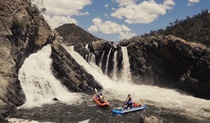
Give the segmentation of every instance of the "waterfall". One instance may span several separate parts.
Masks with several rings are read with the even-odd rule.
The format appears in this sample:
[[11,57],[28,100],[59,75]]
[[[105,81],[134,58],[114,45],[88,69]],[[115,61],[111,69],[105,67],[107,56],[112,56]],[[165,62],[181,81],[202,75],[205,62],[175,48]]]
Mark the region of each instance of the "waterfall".
[[[112,51],[112,48],[109,49],[108,54],[105,54],[106,51],[104,50],[102,54],[102,56],[99,63],[99,68],[101,68],[102,72],[103,70],[106,71],[102,73],[104,73],[104,74],[108,75],[114,79],[112,80],[116,80],[120,77],[118,75],[121,74],[120,76],[121,77],[120,81],[123,82],[131,82],[131,80],[130,65],[129,61],[127,49],[127,47],[122,47],[122,51],[123,63],[122,62],[123,66],[122,67],[123,69],[118,70],[118,65],[117,67],[118,62],[117,57],[118,57],[117,55],[118,51],[115,51],[114,54],[113,61],[114,63],[113,68],[110,68],[111,69],[113,69],[112,73],[109,73],[109,65],[109,60],[111,60],[113,59],[110,59],[110,55]],[[92,53],[88,55],[88,62],[95,62],[95,55]],[[106,59],[105,70],[103,68],[103,61],[102,61],[105,56],[107,56]],[[117,44],[113,44],[113,45],[116,49],[117,46],[114,46]],[[85,45],[86,49],[88,46],[89,45]]]
[[86,60],[89,62],[95,62],[95,55],[92,53],[88,53],[90,54],[86,55]]
[[90,62],[94,62],[95,64],[95,56],[92,52],[91,54],[89,62],[90,60]]
[[130,82],[131,80],[130,66],[128,54],[127,49],[127,47],[122,47],[123,57],[123,69],[122,74],[121,81],[126,82]]
[[119,79],[117,77],[118,72],[117,69],[117,62],[118,64],[117,57],[117,52],[119,51],[115,51],[114,54],[114,62],[113,75],[113,80],[117,81],[115,80]]
[[48,45],[42,48],[43,49],[35,53],[31,54],[24,62],[22,66],[19,71],[18,75],[24,94],[25,92],[26,98],[26,103],[21,107],[28,107],[39,106],[43,104],[49,103],[53,103],[52,99],[55,98],[59,99],[62,102],[69,104],[76,102],[76,104],[78,99],[79,101],[80,95],[75,93],[71,93],[55,78],[50,69],[51,69],[51,64],[52,60],[50,58],[51,51],[51,47],[52,46]]
[[107,56],[106,67],[105,66],[106,70],[105,68],[105,74],[108,75],[108,69],[109,63],[109,59],[112,48],[110,48]]
[[102,71],[102,62],[105,52],[105,50],[104,50],[100,59],[99,65],[99,69],[100,67]]

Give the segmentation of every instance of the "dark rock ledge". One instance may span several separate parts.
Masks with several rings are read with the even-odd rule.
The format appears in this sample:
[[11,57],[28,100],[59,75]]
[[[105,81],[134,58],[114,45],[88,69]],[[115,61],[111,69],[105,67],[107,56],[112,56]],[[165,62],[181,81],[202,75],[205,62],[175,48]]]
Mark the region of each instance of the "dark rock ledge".
[[74,59],[59,42],[55,41],[54,40],[52,47],[52,52],[51,56],[53,61],[52,66],[54,75],[59,79],[60,79],[63,84],[71,91],[80,91],[93,90],[94,88],[98,89],[102,89],[102,87],[100,83],[96,81],[92,75],[86,72],[84,68],[79,65]]

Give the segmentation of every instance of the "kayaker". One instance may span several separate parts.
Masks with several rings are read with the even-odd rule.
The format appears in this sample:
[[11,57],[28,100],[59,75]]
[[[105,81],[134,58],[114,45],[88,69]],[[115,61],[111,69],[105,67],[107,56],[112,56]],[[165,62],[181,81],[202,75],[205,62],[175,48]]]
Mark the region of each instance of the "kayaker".
[[125,108],[132,108],[133,103],[132,100],[131,95],[129,93],[125,102]]
[[97,93],[96,97],[98,101],[100,101],[102,103],[106,102],[104,101],[104,97],[102,93],[103,92],[98,92],[100,93]]
[[100,95],[99,99],[100,103],[104,103],[105,102],[104,97],[103,95]]
[[102,94],[100,91],[99,93],[97,93],[96,97],[98,101],[100,98],[100,96],[102,96]]

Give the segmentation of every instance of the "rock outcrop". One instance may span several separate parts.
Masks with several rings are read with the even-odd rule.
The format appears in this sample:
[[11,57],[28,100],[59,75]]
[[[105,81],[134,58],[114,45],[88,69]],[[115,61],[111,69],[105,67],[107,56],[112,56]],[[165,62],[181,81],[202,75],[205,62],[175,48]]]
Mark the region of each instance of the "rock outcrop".
[[53,61],[52,66],[54,75],[71,91],[82,91],[93,90],[94,88],[98,89],[102,89],[102,85],[95,80],[93,76],[86,72],[84,68],[79,65],[74,59],[67,51],[58,41],[54,41],[52,47],[52,52],[51,56]]
[[25,99],[24,93],[22,91],[18,77],[18,71],[27,56],[32,53],[38,50],[43,46],[48,43],[50,43],[53,39],[53,34],[50,29],[48,25],[40,14],[38,9],[34,6],[30,4],[27,0],[1,0],[0,3],[0,44],[1,42],[0,48],[1,52],[0,53],[0,119],[3,119],[9,115],[11,111],[15,110],[15,107],[20,105],[24,103]]
[[193,43],[188,42],[182,39],[172,36],[152,36],[150,37],[138,37],[131,39],[128,45],[128,53],[130,57],[131,72],[134,81],[137,81],[146,84],[150,84],[164,86],[181,88],[181,89],[191,93],[196,96],[204,98],[210,98],[210,50],[206,47],[204,45]]

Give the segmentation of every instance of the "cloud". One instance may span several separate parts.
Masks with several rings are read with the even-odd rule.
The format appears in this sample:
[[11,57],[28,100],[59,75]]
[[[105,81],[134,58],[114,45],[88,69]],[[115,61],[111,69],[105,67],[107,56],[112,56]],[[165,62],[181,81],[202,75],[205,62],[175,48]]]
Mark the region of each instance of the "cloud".
[[119,6],[126,6],[130,5],[135,4],[136,1],[139,1],[137,0],[113,0],[118,3],[119,3]]
[[172,0],[164,0],[163,6],[165,10],[168,10],[169,8],[169,10],[173,8],[174,5],[175,7],[175,2]]
[[[52,28],[58,27],[59,26],[65,23],[76,23],[76,20],[71,17],[74,16],[81,16],[89,14],[88,12],[82,12],[85,6],[90,5],[92,2],[92,0],[53,0],[55,1],[49,0],[43,0],[43,3],[38,2],[37,6],[41,8],[41,7],[45,7],[46,8],[46,12],[45,12],[44,16]],[[37,3],[37,0],[33,2],[36,3]]]
[[[162,15],[166,14],[166,10],[168,10],[172,9],[175,4],[173,0],[164,0],[164,3],[162,4],[157,4],[154,0],[144,1],[142,3],[136,4],[135,2],[136,0],[116,0],[114,1],[118,2],[120,7],[118,9],[117,8],[115,12],[111,13],[111,16],[120,19],[125,19],[125,23],[126,22],[129,24],[135,24],[140,23],[145,24],[150,23],[157,19],[160,15]],[[124,1],[124,2],[128,1],[127,2],[126,4],[121,3]]]
[[104,16],[108,18],[109,18],[109,14],[108,13],[104,13]]
[[101,18],[95,18],[91,21],[93,21],[93,25],[91,25],[88,29],[89,32],[101,32],[107,34],[119,34],[119,38],[122,39],[127,39],[132,37],[136,35],[135,33],[131,33],[130,27],[129,29],[128,27],[124,25],[120,25],[114,22],[110,21],[102,21]]
[[115,9],[117,8],[112,8],[113,11],[117,10]]
[[189,4],[188,2],[188,6],[191,6],[195,4],[196,3],[200,2],[202,0],[188,0]]
[[109,5],[107,4],[105,4],[105,8],[108,8]]

